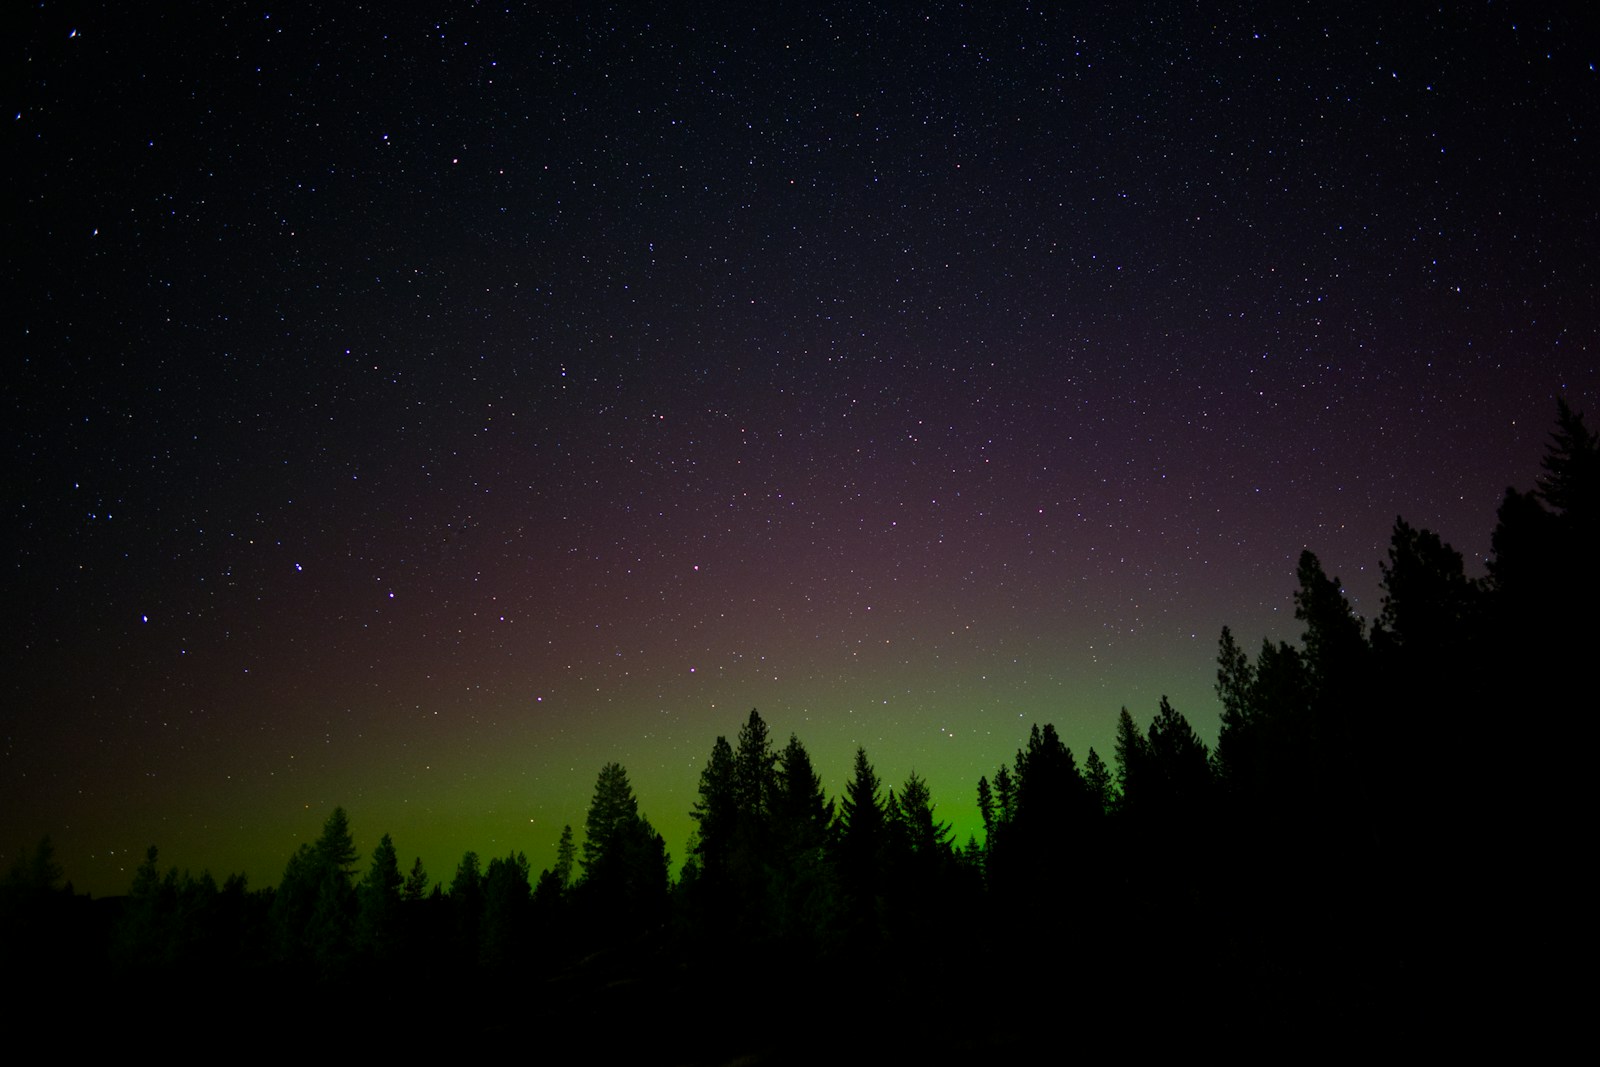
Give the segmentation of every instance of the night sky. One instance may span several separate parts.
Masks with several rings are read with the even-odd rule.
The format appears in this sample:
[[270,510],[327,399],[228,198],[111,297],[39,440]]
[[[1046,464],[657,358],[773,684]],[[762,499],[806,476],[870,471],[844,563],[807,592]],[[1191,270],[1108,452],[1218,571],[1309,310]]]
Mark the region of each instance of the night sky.
[[[1440,532],[1479,572],[1504,488],[1531,487],[1560,397],[1600,415],[1599,46],[1575,5],[1337,5],[1315,14],[1267,5],[825,5],[436,5],[436,11],[210,4],[39,5],[11,16],[7,179],[6,555],[0,861],[48,834],[77,889],[121,893],[150,843],[168,864],[275,884],[291,851],[343,803],[363,854],[383,831],[445,881],[466,849],[549,864],[563,823],[580,828],[601,764],[620,760],[678,864],[704,758],[757,707],[780,744],[796,732],[836,795],[861,744],[888,785],[920,772],[961,841],[976,827],[974,786],[1049,720],[1078,755],[1110,752],[1119,707],[1148,724],[1163,693],[1213,742],[1217,634],[1293,639],[1294,561],[1310,547],[1369,619],[1381,608],[1378,570],[1395,516]],[[1491,753],[1520,743],[1515,708]]]

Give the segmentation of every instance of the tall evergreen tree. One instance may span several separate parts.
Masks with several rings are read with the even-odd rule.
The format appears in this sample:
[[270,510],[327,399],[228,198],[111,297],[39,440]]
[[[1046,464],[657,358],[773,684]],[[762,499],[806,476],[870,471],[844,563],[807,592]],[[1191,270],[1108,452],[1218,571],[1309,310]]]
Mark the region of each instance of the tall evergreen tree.
[[879,905],[883,888],[883,860],[888,843],[886,803],[882,800],[880,782],[863,748],[857,747],[853,772],[840,803],[838,844],[840,881],[848,902],[850,920],[858,936],[873,940],[877,935]]
[[1252,721],[1254,673],[1247,654],[1236,643],[1229,627],[1223,626],[1219,641],[1217,678],[1215,690],[1222,705],[1219,734],[1213,758],[1219,780],[1229,784],[1228,788],[1247,773],[1247,769],[1254,761],[1252,752],[1256,739]]
[[314,845],[303,845],[291,857],[272,901],[271,920],[280,960],[300,964],[315,963],[325,974],[341,970],[349,961],[353,945],[355,906],[353,879],[358,858],[343,807],[336,807],[324,824],[322,834]]
[[1588,430],[1581,414],[1574,411],[1564,398],[1558,398],[1557,425],[1541,464],[1544,473],[1538,479],[1538,496],[1551,508],[1580,527],[1592,531],[1597,517],[1595,512],[1600,492],[1600,437]]
[[404,880],[399,870],[398,859],[390,835],[385,833],[373,853],[371,865],[357,892],[356,943],[361,951],[375,960],[392,960],[397,956],[399,947],[399,908]]
[[820,775],[816,772],[806,749],[796,736],[792,734],[779,759],[779,797],[776,809],[789,837],[802,839],[806,845],[821,845],[833,817],[833,803],[827,799]]
[[590,879],[609,860],[617,860],[621,855],[624,838],[639,817],[636,799],[624,769],[619,763],[608,763],[601,769],[585,822],[585,839],[582,846],[583,878]]
[[337,872],[349,885],[356,875],[359,855],[354,846],[346,813],[342,807],[336,807],[325,823],[322,834],[314,847],[317,860],[327,868]]
[[1358,711],[1373,704],[1371,658],[1363,621],[1353,610],[1337,577],[1327,577],[1315,555],[1306,550],[1301,556],[1297,573],[1300,588],[1295,593],[1296,616],[1304,625],[1302,655],[1309,695],[1308,742],[1302,747],[1308,758],[1300,770],[1309,788],[1306,794],[1332,804],[1336,781],[1349,782],[1345,769],[1358,764]]
[[476,898],[482,891],[482,870],[479,856],[475,851],[469,850],[464,854],[456,870],[450,886],[449,895],[455,899]]
[[1145,779],[1147,775],[1148,751],[1145,737],[1124,706],[1119,713],[1115,744],[1116,776],[1122,811],[1136,811],[1147,800]]
[[1146,749],[1149,755],[1150,787],[1159,794],[1155,801],[1165,818],[1192,824],[1208,807],[1211,780],[1209,754],[1204,743],[1185,718],[1162,695],[1159,710],[1148,731]]
[[766,921],[773,934],[793,946],[817,942],[833,926],[837,892],[827,849],[834,808],[804,746],[793,733],[779,758],[778,799],[773,813],[777,846],[767,890],[772,910]]
[[994,780],[994,789],[996,809],[995,814],[995,822],[997,831],[1010,823],[1015,815],[1016,796],[1014,779],[1009,768],[1003,763],[997,770]]
[[65,873],[55,858],[55,851],[51,836],[45,835],[38,841],[33,849],[19,854],[2,885],[8,895],[13,897],[20,896],[43,897],[56,893],[60,888]]
[[1095,749],[1091,747],[1085,760],[1084,777],[1094,812],[1098,814],[1108,813],[1112,809],[1114,798],[1114,784],[1111,772]]
[[733,750],[725,737],[719,736],[714,744],[711,755],[701,773],[698,798],[690,812],[699,827],[693,848],[701,874],[716,882],[726,877],[735,843],[736,829],[739,816],[739,798],[736,763]]
[[1411,657],[1433,658],[1452,648],[1460,648],[1476,620],[1478,589],[1466,578],[1461,555],[1431,531],[1414,529],[1397,516],[1393,529],[1387,561],[1380,564],[1384,594],[1382,610],[1374,630],[1374,642],[1392,649],[1404,648]]
[[417,856],[401,890],[401,898],[407,902],[415,902],[424,899],[428,888],[429,879],[420,856]]
[[526,856],[520,853],[511,853],[507,857],[491,859],[485,874],[483,884],[483,910],[479,936],[479,962],[491,967],[504,966],[522,958],[527,945],[531,905],[530,869]]
[[1294,595],[1296,617],[1305,627],[1302,637],[1303,652],[1311,680],[1319,695],[1334,697],[1344,694],[1348,686],[1359,683],[1364,673],[1366,646],[1363,621],[1351,608],[1338,577],[1328,578],[1315,554],[1303,550],[1297,569],[1299,587]]
[[[1542,461],[1544,472],[1535,491],[1527,494],[1508,487],[1492,538],[1493,554],[1488,564],[1502,650],[1514,658],[1532,655],[1558,663],[1557,657],[1582,656],[1585,645],[1592,644],[1594,626],[1572,626],[1568,620],[1567,604],[1591,604],[1600,594],[1600,569],[1593,566],[1593,545],[1600,541],[1600,446],[1579,415],[1562,400],[1558,402],[1558,424]],[[1560,692],[1548,695],[1557,701],[1583,692],[1558,670]],[[1557,680],[1547,671],[1545,682]]]
[[576,888],[585,904],[593,933],[614,938],[651,928],[663,921],[667,900],[669,858],[662,838],[641,814],[625,771],[619,763],[609,763],[600,772],[586,820],[586,833],[583,845],[583,871]]
[[950,824],[936,821],[933,814],[935,806],[927,783],[913,770],[904,785],[899,797],[899,811],[906,838],[912,852],[921,855],[948,855],[950,848]]
[[[1463,738],[1482,738],[1499,726],[1508,708],[1582,708],[1594,705],[1591,664],[1600,636],[1594,605],[1600,601],[1600,568],[1595,565],[1596,546],[1600,544],[1600,441],[1563,397],[1558,398],[1556,425],[1547,445],[1535,491],[1524,493],[1508,487],[1493,534],[1485,637],[1470,674],[1474,698],[1463,716],[1452,707],[1452,720],[1468,719]],[[1470,789],[1464,773],[1454,791],[1462,800],[1451,805],[1465,823],[1455,845],[1460,855],[1501,855],[1495,866],[1505,874],[1484,879],[1479,913],[1537,914],[1528,943],[1553,942],[1569,935],[1569,917],[1586,910],[1582,853],[1570,845],[1589,834],[1588,813],[1592,808],[1587,745],[1549,745],[1539,770],[1538,791]],[[1435,869],[1451,871],[1455,865],[1442,856]],[[1457,758],[1457,765],[1470,770],[1480,761]],[[1529,886],[1538,887],[1536,901],[1529,896]]]
[[1031,730],[1028,745],[1018,756],[1017,821],[1031,824],[1030,832],[1053,838],[1089,812],[1088,791],[1072,753],[1061,741],[1053,724],[1045,724],[1042,728],[1035,724]]
[[[1028,915],[1030,937],[1063,936],[1060,915],[1075,909],[1079,884],[1071,867],[1089,843],[1089,824],[1099,813],[1070,749],[1062,742],[1053,724],[1034,725],[1015,761],[1014,785],[1007,786],[1014,795],[1009,818],[997,820],[987,857],[986,874],[1003,921],[1014,921],[1018,916]],[[1042,905],[1047,898],[1056,904],[1047,910]]]
[[845,839],[868,843],[875,849],[881,839],[885,811],[879,780],[863,748],[858,746],[855,756],[853,774],[840,803],[840,819],[841,833]]
[[558,840],[556,862],[552,870],[558,885],[562,890],[568,889],[572,883],[576,854],[572,827],[565,824]]
[[749,825],[758,826],[764,824],[770,813],[777,787],[777,773],[778,755],[774,752],[767,726],[756,710],[752,709],[747,721],[740,731],[735,759],[735,779],[739,811]]
[[463,854],[449,885],[447,913],[453,926],[452,952],[456,961],[464,966],[477,963],[482,924],[483,902],[483,871],[480,858],[475,851],[469,850]]
[[895,790],[891,787],[888,791],[884,802],[883,843],[879,852],[879,864],[886,868],[901,862],[910,854],[911,848],[903,810]]
[[571,932],[566,921],[577,853],[571,825],[564,825],[557,844],[556,860],[553,867],[541,871],[533,892],[532,922],[536,925],[538,939],[552,955],[561,956],[570,941]]
[[1304,767],[1307,756],[1306,750],[1313,737],[1313,729],[1309,721],[1312,685],[1305,658],[1300,651],[1288,643],[1264,640],[1254,666],[1249,701],[1249,721],[1253,729],[1261,731],[1266,743],[1260,757],[1274,765],[1290,768]]

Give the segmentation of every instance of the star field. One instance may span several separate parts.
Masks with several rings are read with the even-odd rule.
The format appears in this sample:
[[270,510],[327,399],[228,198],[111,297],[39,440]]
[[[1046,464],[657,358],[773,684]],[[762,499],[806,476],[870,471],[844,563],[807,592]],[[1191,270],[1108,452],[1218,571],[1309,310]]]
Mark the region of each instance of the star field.
[[756,706],[780,740],[796,732],[836,794],[861,743],[890,784],[918,770],[962,841],[977,826],[972,791],[1041,721],[1108,758],[1119,707],[1147,722],[1163,692],[1212,741],[1216,634],[1293,639],[1294,559],[1311,547],[1369,618],[1379,610],[1378,568],[1395,515],[1437,531],[1480,564],[1504,487],[1531,484],[1559,396],[1595,416],[1599,213],[1592,191],[1600,104],[1593,40],[1565,13],[1496,3],[1409,14],[1358,4],[1324,16],[1270,4],[1196,8],[931,4],[874,13],[827,5],[538,10],[285,11],[232,3],[164,13],[39,5],[21,17],[9,204],[9,550],[0,841],[6,861],[47,832],[77,888],[120,893],[151,842],[169,863],[275,883],[289,853],[343,803],[364,851],[384,832],[445,879],[465,848],[549,863],[562,823],[580,826],[599,766],[617,759],[679,860],[702,760]]

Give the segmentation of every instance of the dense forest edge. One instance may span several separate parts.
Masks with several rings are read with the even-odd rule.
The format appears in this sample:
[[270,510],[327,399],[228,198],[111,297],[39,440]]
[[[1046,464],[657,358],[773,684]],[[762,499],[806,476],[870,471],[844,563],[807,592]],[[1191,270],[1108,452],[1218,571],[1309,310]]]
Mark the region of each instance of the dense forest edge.
[[[1251,647],[1221,628],[1216,677],[1221,732],[1209,746],[1165,698],[1145,725],[1125,708],[1117,715],[1114,752],[1074,754],[1047,723],[975,786],[985,838],[954,842],[927,781],[882,782],[860,748],[843,794],[829,798],[801,738],[775,739],[757,711],[710,747],[692,814],[696,827],[678,878],[621,765],[601,768],[583,827],[562,830],[555,866],[535,873],[522,853],[486,858],[467,850],[453,872],[428,872],[384,833],[369,858],[357,855],[347,812],[336,808],[269,888],[165,869],[153,845],[123,898],[92,899],[74,892],[45,837],[0,883],[0,944],[10,972],[31,975],[11,1007],[92,997],[109,1018],[148,1021],[182,1002],[191,1033],[217,1032],[269,1010],[320,1011],[335,992],[342,1012],[379,1011],[396,1037],[461,1035],[665,1062],[767,1062],[832,1056],[845,1044],[948,1061],[1027,1052],[1043,1039],[1080,1048],[1313,1047],[1481,1027],[1535,1001],[1564,1002],[1548,960],[1585,936],[1577,892],[1583,748],[1559,726],[1561,712],[1593,706],[1587,657],[1595,653],[1600,447],[1581,417],[1562,401],[1535,489],[1505,491],[1484,578],[1468,578],[1461,555],[1435,534],[1396,518],[1382,574],[1382,612],[1363,621],[1311,551],[1300,555],[1293,601],[1301,639]],[[1558,725],[1546,747],[1526,756],[1509,750],[1536,717]]]

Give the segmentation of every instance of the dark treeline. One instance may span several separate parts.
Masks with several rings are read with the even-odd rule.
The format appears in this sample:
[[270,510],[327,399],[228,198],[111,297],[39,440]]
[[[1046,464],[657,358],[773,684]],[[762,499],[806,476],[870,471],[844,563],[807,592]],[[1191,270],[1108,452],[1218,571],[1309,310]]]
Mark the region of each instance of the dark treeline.
[[1579,746],[1539,753],[1540,764],[1519,773],[1502,739],[1535,714],[1593,705],[1580,671],[1593,647],[1600,470],[1595,437],[1563,403],[1536,489],[1505,494],[1485,578],[1468,578],[1458,551],[1397,518],[1383,571],[1383,610],[1368,625],[1310,551],[1300,556],[1294,600],[1299,643],[1263,641],[1253,655],[1224,627],[1217,656],[1221,733],[1210,748],[1164,698],[1147,726],[1122,709],[1110,761],[1092,748],[1079,760],[1050,725],[1034,726],[1024,748],[975,784],[985,839],[955,843],[923,778],[884,784],[860,748],[843,795],[830,799],[800,738],[777,742],[754,710],[732,739],[717,737],[700,777],[694,832],[678,879],[621,766],[602,768],[582,831],[563,830],[554,867],[535,874],[521,853],[484,860],[469,850],[452,873],[407,866],[387,834],[362,864],[342,808],[290,858],[276,888],[161,870],[153,847],[124,899],[90,902],[71,893],[46,841],[5,880],[1,921],[12,962],[119,976],[131,1004],[181,988],[222,1012],[291,1000],[291,990],[336,988],[416,1030],[452,1031],[470,1017],[482,1034],[521,1039],[537,1023],[543,1045],[684,1062],[809,1058],[856,1040],[863,1051],[913,1050],[944,1061],[1031,1050],[1041,1040],[1127,1050],[1229,1043],[1316,1047],[1487,1008],[1497,1011],[1540,982],[1548,946],[1577,937]]

